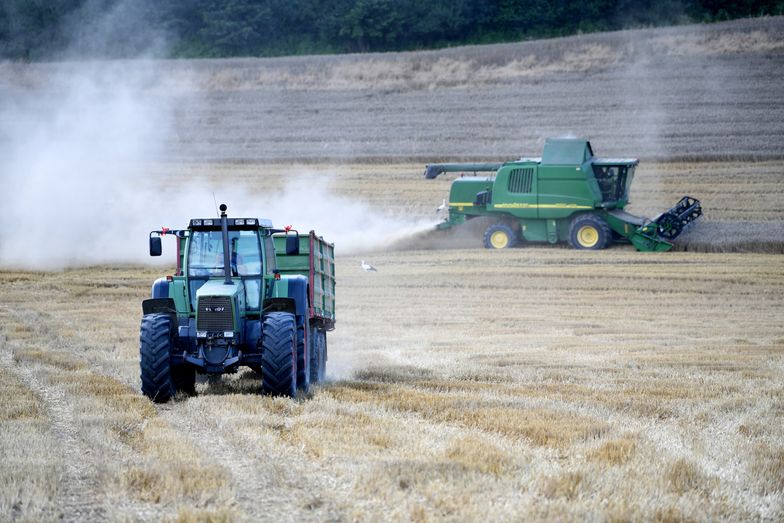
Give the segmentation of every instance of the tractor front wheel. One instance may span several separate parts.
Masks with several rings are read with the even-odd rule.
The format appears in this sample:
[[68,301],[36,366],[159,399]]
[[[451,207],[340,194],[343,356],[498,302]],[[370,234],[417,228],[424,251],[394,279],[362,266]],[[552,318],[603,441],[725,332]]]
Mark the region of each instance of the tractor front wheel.
[[262,393],[268,394],[295,397],[297,384],[297,340],[295,318],[293,314],[285,312],[273,312],[265,316],[263,323],[262,360]]
[[585,214],[575,217],[571,223],[569,236],[571,245],[576,249],[591,250],[596,250],[605,248],[611,240],[612,236],[612,232],[609,226],[601,217],[591,214]]
[[170,361],[170,353],[173,342],[173,328],[171,316],[164,314],[155,313],[144,315],[141,322],[140,339],[140,359],[142,392],[153,401],[159,403],[167,402],[175,393],[175,386]]
[[514,247],[519,243],[519,235],[513,227],[505,223],[499,222],[489,226],[485,232],[484,237],[484,246],[488,249],[502,249]]

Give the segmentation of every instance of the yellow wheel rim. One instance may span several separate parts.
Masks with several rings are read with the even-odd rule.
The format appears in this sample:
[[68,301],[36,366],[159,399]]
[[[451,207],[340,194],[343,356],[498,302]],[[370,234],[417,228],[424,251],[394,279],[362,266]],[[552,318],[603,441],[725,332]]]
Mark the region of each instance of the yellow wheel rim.
[[585,225],[579,229],[577,235],[577,239],[580,245],[585,248],[590,248],[596,246],[599,240],[599,232],[594,226],[590,225]]
[[490,238],[490,242],[493,247],[497,249],[501,249],[506,248],[509,244],[509,236],[503,231],[496,231],[491,234]]

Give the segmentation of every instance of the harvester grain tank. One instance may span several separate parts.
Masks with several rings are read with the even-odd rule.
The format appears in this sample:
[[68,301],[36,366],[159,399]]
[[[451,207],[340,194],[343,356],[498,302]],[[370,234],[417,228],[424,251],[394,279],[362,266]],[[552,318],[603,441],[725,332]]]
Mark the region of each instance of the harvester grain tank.
[[292,396],[325,379],[327,355],[327,332],[335,327],[334,247],[312,232],[302,234],[290,228],[277,229],[267,220],[228,217],[222,204],[220,218],[191,219],[187,230],[162,229],[150,232],[150,254],[157,257],[162,253],[161,237],[173,235],[177,242],[176,274],[154,281],[151,298],[142,302],[140,348],[142,392],[155,402],[167,402],[177,391],[194,394],[196,373],[215,375],[236,372],[242,365],[261,372],[260,390],[265,393]]
[[[432,179],[445,172],[475,173],[474,175],[453,180],[448,201],[449,215],[437,228],[447,229],[464,224],[468,220],[483,217],[491,221],[484,234],[484,247],[496,249],[512,247],[522,242],[567,242],[576,249],[602,249],[614,242],[630,242],[640,251],[666,251],[672,248],[672,241],[690,224],[702,214],[700,201],[685,195],[673,208],[652,219],[632,215],[623,210],[629,202],[629,193],[638,159],[604,159],[595,157],[590,142],[582,139],[551,138],[546,141],[542,158],[524,158],[514,161],[498,163],[453,163],[431,164],[426,167],[425,178]],[[487,176],[475,176],[481,172],[494,173]]]

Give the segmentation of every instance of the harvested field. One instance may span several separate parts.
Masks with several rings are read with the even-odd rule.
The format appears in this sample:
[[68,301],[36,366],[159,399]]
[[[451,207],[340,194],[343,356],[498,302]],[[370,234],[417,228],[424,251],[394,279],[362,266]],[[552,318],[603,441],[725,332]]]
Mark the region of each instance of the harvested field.
[[[712,25],[622,32],[507,45],[385,55],[181,62],[112,64],[124,70],[149,68],[141,89],[150,105],[127,103],[134,125],[150,118],[164,155],[145,156],[140,166],[127,156],[103,155],[100,132],[85,133],[98,160],[86,181],[65,171],[60,185],[44,171],[0,172],[0,190],[10,197],[0,221],[0,245],[47,246],[24,255],[54,258],[61,271],[34,271],[13,257],[0,272],[0,383],[6,400],[0,410],[0,514],[13,521],[253,521],[258,519],[320,521],[584,521],[778,521],[784,519],[784,294],[784,101],[784,20],[780,17]],[[213,190],[263,217],[284,201],[287,222],[315,229],[337,243],[337,329],[329,335],[328,383],[295,400],[259,396],[259,377],[250,370],[197,385],[198,396],[156,406],[139,394],[139,319],[153,279],[173,269],[132,263],[145,257],[146,232],[161,225],[182,226],[180,212],[193,206],[211,211]],[[706,216],[678,240],[676,253],[644,254],[622,245],[600,252],[580,252],[557,246],[486,252],[475,234],[441,237],[427,233],[453,176],[422,180],[425,161],[511,158],[539,153],[545,136],[570,133],[588,136],[601,156],[640,156],[630,212],[653,217],[687,194],[701,198]],[[84,64],[5,64],[0,64],[0,150],[61,100],[58,85]],[[67,141],[61,149],[40,151],[74,167]],[[379,270],[365,274],[358,265],[364,256]],[[58,126],[79,111],[56,112]],[[35,110],[17,112],[18,95]],[[100,96],[101,89],[92,85],[83,96]],[[50,181],[25,188],[26,179]],[[90,256],[105,263],[85,267]],[[157,109],[173,119],[154,119]]]
[[5,409],[2,507],[33,519],[115,518],[132,513],[142,519],[241,519],[259,517],[354,520],[359,519],[656,519],[777,519],[782,517],[784,332],[784,258],[774,255],[673,253],[648,256],[626,249],[584,254],[562,249],[523,249],[497,253],[476,250],[404,251],[374,256],[378,274],[363,273],[356,257],[338,259],[340,320],[330,339],[330,382],[298,401],[258,397],[258,376],[248,372],[198,387],[199,396],[155,407],[138,394],[138,305],[158,271],[139,268],[95,268],[48,274],[0,272],[0,334],[4,381],[13,400]]

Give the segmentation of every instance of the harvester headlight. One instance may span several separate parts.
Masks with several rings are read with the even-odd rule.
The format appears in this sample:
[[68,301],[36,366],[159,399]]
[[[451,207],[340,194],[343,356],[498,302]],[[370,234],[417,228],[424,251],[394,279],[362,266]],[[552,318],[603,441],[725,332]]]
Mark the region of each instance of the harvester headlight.
[[207,219],[203,220],[203,225],[208,226],[214,225],[213,224],[213,220],[211,219]]
[[246,225],[256,225],[256,220],[254,219],[246,219],[245,221]]
[[243,219],[235,219],[235,225],[245,225],[245,220]]
[[234,336],[234,332],[232,331],[225,331],[224,334],[224,338],[233,338]]
[[202,220],[198,220],[194,219],[193,221],[192,219],[192,225],[195,226],[201,226],[202,224]]
[[205,331],[197,331],[197,338],[206,338],[207,336],[207,332]]

